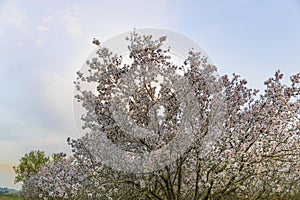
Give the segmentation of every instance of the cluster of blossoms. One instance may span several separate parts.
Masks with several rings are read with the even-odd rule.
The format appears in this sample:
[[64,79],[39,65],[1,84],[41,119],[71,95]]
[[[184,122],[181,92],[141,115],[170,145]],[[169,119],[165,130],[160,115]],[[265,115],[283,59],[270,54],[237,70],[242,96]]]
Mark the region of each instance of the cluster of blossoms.
[[[82,117],[84,128],[89,129],[88,133],[80,139],[68,139],[68,144],[73,148],[73,155],[47,164],[37,173],[24,182],[22,190],[25,196],[43,199],[165,199],[171,200],[184,199],[254,199],[287,198],[300,192],[300,73],[291,77],[291,85],[282,84],[283,74],[278,71],[275,76],[265,82],[266,90],[261,92],[246,87],[247,81],[234,74],[231,79],[226,75],[220,78],[215,76],[216,68],[208,62],[206,58],[199,53],[191,51],[183,66],[177,66],[170,61],[169,49],[162,49],[166,36],[154,41],[151,36],[141,36],[134,32],[129,39],[130,57],[133,61],[131,65],[126,64],[122,66],[122,56],[115,55],[106,48],[100,47],[97,53],[98,57],[86,62],[89,68],[87,75],[78,71],[78,78],[75,84],[78,92],[76,98],[87,111]],[[127,151],[134,152],[150,152],[166,145],[176,137],[181,122],[182,112],[176,89],[160,83],[160,88],[150,83],[155,81],[154,75],[138,86],[128,85],[129,90],[135,87],[126,108],[132,121],[142,127],[151,127],[152,131],[145,137],[137,137],[120,128],[120,122],[116,122],[112,109],[112,99],[116,98],[121,91],[116,89],[122,80],[122,76],[130,77],[134,73],[146,74],[149,66],[159,68],[162,74],[164,70],[174,74],[180,70],[191,86],[199,106],[197,111],[200,125],[195,133],[193,142],[176,161],[162,168],[144,174],[129,173],[113,169],[105,164],[94,153],[99,147],[92,142],[100,129],[112,143]],[[97,95],[92,91],[85,91],[80,85],[91,82],[97,83]],[[164,106],[164,117],[160,117],[156,111],[157,105]],[[218,125],[216,130],[210,130],[211,125],[220,122],[222,128]],[[215,106],[224,101],[227,108]],[[210,149],[203,148],[209,144]],[[221,98],[217,95],[222,92]],[[208,140],[207,137],[215,141]]]

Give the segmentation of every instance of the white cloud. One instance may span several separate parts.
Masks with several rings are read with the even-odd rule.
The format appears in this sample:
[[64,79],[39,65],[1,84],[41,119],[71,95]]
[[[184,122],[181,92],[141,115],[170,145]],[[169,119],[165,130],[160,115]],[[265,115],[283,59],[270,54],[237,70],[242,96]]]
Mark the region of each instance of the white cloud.
[[0,17],[2,18],[1,22],[8,25],[13,25],[23,30],[25,29],[25,24],[28,19],[24,14],[19,11],[16,10],[9,13],[1,13],[6,16],[4,17]]
[[35,40],[35,44],[39,46],[43,44],[45,39],[46,38],[39,36],[41,37],[39,37]]
[[42,21],[46,22],[50,22],[54,20],[55,18],[55,16],[53,15],[49,15],[46,17],[42,18]]
[[22,27],[24,26],[24,24],[28,19],[24,14],[18,11],[14,11],[9,17],[8,15],[7,21],[15,25],[15,26]]
[[42,31],[46,31],[49,30],[49,25],[53,26],[54,30],[57,24],[60,24],[63,28],[66,34],[70,35],[74,37],[79,37],[83,35],[83,30],[81,22],[81,18],[79,18],[80,10],[79,6],[67,5],[65,8],[56,10],[51,10],[48,12],[52,13],[47,16],[42,18],[42,22],[44,22],[44,23],[38,26],[38,30]]
[[49,27],[47,26],[38,25],[37,28],[39,31],[48,31],[49,29]]
[[1,29],[0,32],[0,38],[4,33]]
[[7,3],[5,6],[5,8],[1,10],[0,17],[0,24],[11,25],[18,27],[21,31],[26,31],[26,22],[28,21],[28,17],[22,12],[16,4],[12,3]]
[[66,14],[64,17],[64,23],[65,29],[67,33],[74,37],[78,37],[82,36],[83,32],[82,31],[82,27],[80,23],[79,22],[78,18],[72,15],[70,15]]

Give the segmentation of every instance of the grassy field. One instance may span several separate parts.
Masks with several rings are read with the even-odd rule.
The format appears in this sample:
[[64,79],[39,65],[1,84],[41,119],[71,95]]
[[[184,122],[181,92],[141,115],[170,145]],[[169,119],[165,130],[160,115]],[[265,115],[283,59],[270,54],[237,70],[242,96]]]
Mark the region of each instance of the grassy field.
[[24,198],[16,196],[15,195],[7,194],[5,195],[0,195],[0,200],[21,200]]

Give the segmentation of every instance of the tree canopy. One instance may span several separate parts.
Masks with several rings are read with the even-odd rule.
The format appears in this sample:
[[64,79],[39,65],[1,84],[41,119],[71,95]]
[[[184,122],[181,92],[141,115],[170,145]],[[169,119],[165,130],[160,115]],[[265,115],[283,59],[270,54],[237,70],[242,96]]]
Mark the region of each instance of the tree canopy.
[[25,154],[19,161],[19,165],[18,166],[14,166],[13,168],[16,174],[15,179],[15,183],[22,182],[23,182],[29,178],[31,176],[37,173],[41,167],[45,165],[48,161],[49,163],[49,157],[47,156],[46,155],[44,151],[37,150],[35,151],[29,151],[31,152]]
[[[261,92],[247,87],[247,82],[238,75],[215,77],[216,67],[208,63],[207,58],[198,52],[190,51],[182,66],[177,66],[171,62],[168,49],[163,49],[162,45],[166,38],[162,37],[155,40],[150,36],[142,36],[134,32],[128,37],[131,65],[121,65],[122,57],[114,54],[104,47],[99,46],[96,57],[86,62],[90,69],[87,74],[79,72],[75,85],[78,92],[76,98],[87,111],[82,117],[87,133],[83,138],[66,140],[73,150],[73,156],[49,163],[44,166],[22,171],[34,171],[34,175],[24,178],[23,193],[27,197],[65,199],[156,199],[160,200],[199,199],[288,199],[292,196],[299,195],[300,187],[300,73],[291,76],[288,86],[282,82],[283,74],[279,71],[265,82],[265,90]],[[178,78],[185,77],[190,87],[186,90],[193,91],[198,106],[196,111],[200,125],[194,131],[191,145],[173,162],[146,173],[130,173],[115,169],[95,154],[101,144],[100,130],[111,143],[130,153],[149,153],[168,145],[174,138],[178,137],[183,109],[181,109],[180,96],[176,95],[176,89],[162,84],[159,91],[157,86],[152,85],[147,80],[149,66],[162,71],[174,72],[176,77],[176,70],[184,70]],[[117,104],[111,100],[126,90],[126,86],[133,92],[124,111],[128,112],[131,120],[142,127],[150,126],[154,131],[142,138],[127,132],[120,123],[114,121],[114,113],[111,106]],[[130,77],[135,73],[141,73],[142,78],[139,87],[124,84],[122,76]],[[83,89],[82,83],[97,83],[97,93]],[[162,119],[155,111],[160,108],[157,104],[163,105],[165,115]],[[221,123],[220,129],[213,129],[217,134],[209,134],[210,127],[216,123]],[[215,110],[215,101],[222,101],[226,106]],[[222,93],[221,99],[217,98],[211,87]],[[216,118],[216,112],[222,112],[222,118]],[[27,163],[27,157],[20,163]],[[120,160],[120,165],[124,164],[125,160]],[[208,136],[217,136],[207,140]],[[107,152],[112,155],[116,152]],[[43,161],[48,162],[46,157]]]

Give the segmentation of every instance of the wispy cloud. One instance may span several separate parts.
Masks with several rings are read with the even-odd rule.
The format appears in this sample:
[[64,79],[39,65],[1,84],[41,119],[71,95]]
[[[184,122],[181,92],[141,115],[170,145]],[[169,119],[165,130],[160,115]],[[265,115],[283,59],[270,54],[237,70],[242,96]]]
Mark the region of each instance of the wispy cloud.
[[83,32],[82,30],[82,26],[77,17],[73,15],[67,14],[65,15],[64,16],[64,23],[65,29],[67,33],[74,37],[78,37],[82,36]]
[[36,45],[41,46],[44,42],[45,38],[41,36],[39,36],[35,41]]
[[13,24],[21,28],[24,28],[26,20],[27,21],[28,21],[28,17],[24,14],[19,11],[15,11],[11,13],[13,14],[9,16],[8,15],[7,22],[8,22]]
[[39,31],[48,31],[49,29],[49,27],[48,26],[38,25],[37,28]]
[[10,26],[14,26],[18,28],[20,32],[21,31],[25,31],[27,30],[26,23],[27,23],[29,19],[28,17],[20,8],[15,2],[11,1],[12,2],[5,2],[3,6],[4,8],[1,9],[0,18],[0,24]]
[[42,21],[48,23],[54,20],[55,18],[55,16],[53,15],[49,15],[47,16],[42,18]]

